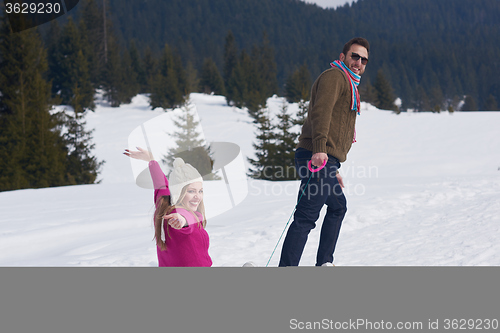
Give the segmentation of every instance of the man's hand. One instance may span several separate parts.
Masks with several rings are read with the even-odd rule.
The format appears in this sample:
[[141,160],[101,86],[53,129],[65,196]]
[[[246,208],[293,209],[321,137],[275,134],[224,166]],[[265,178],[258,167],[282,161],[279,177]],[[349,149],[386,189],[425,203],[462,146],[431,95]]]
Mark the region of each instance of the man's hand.
[[311,159],[312,165],[316,166],[317,167],[321,167],[325,161],[328,161],[328,155],[325,153],[314,153]]
[[342,189],[343,187],[344,189],[344,185],[343,180],[339,172],[338,174],[337,172],[336,177]]

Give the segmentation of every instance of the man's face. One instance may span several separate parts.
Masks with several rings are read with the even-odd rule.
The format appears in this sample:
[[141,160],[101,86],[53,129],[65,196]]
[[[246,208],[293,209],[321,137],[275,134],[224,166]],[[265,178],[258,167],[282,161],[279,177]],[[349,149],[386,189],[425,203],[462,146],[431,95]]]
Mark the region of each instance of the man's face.
[[[347,53],[347,56],[341,53],[339,58],[341,59],[350,70],[356,74],[361,76],[364,72],[367,64],[363,64],[363,58],[368,59],[368,52],[366,48],[358,44],[353,44],[350,49]],[[355,58],[359,58],[356,60],[352,59],[353,54]]]

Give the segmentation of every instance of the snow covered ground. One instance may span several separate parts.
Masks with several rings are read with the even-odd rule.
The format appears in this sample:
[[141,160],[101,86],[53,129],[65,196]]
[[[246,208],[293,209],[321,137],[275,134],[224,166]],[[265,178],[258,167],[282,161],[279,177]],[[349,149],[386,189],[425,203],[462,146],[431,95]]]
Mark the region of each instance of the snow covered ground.
[[[342,266],[451,266],[500,265],[500,112],[404,113],[398,115],[363,104],[357,123],[357,139],[341,169],[346,185],[345,191],[348,201],[348,209],[335,254],[335,264]],[[163,114],[163,110],[150,110],[146,96],[138,95],[131,104],[114,109],[101,102],[95,112],[87,115],[87,128],[94,128],[95,155],[106,162],[100,176],[101,184],[0,192],[0,266],[157,266],[152,225],[152,191],[136,186],[130,159],[121,154],[127,146],[130,133],[141,124]],[[242,202],[232,209],[209,219],[207,227],[211,242],[210,251],[214,266],[240,266],[247,261],[253,261],[260,266],[266,265],[294,208],[299,182],[271,182],[248,179],[248,194]],[[191,101],[196,105],[206,141],[232,142],[240,146],[244,158],[253,156],[254,126],[245,111],[227,106],[224,97],[192,94]],[[312,231],[300,265],[313,266],[322,218]],[[281,98],[271,98],[268,103],[272,113],[278,113],[282,102]],[[277,266],[281,248],[281,240],[268,266]],[[296,110],[297,105],[290,105],[289,110]]]

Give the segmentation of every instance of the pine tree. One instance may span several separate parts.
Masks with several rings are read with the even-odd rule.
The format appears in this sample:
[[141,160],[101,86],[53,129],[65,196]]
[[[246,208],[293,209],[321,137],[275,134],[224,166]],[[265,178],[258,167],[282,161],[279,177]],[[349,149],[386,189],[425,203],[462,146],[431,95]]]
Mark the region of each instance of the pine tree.
[[188,93],[197,92],[199,92],[200,80],[198,77],[198,73],[196,69],[191,62],[188,62],[186,66],[186,88]]
[[132,97],[138,95],[140,91],[140,85],[138,79],[138,75],[132,62],[132,59],[129,50],[125,50],[122,54],[121,59],[122,68],[124,72],[123,73],[125,80],[126,84],[125,91],[125,102],[130,104]]
[[188,99],[185,104],[181,107],[182,114],[178,118],[174,120],[175,128],[178,130],[171,134],[175,141],[176,147],[169,149],[167,154],[163,156],[162,162],[167,165],[171,165],[176,157],[182,158],[185,162],[190,164],[198,170],[205,180],[214,179],[213,175],[211,175],[213,164],[213,160],[211,156],[210,148],[206,145],[199,132],[200,124],[196,119],[195,108]]
[[430,102],[433,107],[433,112],[437,112],[438,113],[443,109],[444,103],[444,96],[441,88],[437,83],[431,91],[431,95]]
[[369,80],[368,79],[366,80],[362,80],[359,87],[360,99],[365,102],[375,106],[379,104],[377,91],[376,90],[371,84]]
[[247,80],[247,94],[243,97],[244,103],[247,108],[250,115],[257,121],[259,110],[265,107],[268,98],[277,93],[276,66],[273,49],[271,47],[266,35],[264,34],[262,45],[253,47],[249,63],[244,66],[245,76]]
[[476,103],[474,99],[471,95],[467,95],[465,98],[465,102],[462,107],[461,110],[462,111],[477,111],[478,109]]
[[0,191],[28,188],[33,188],[62,185],[66,184],[64,177],[65,163],[65,150],[60,133],[57,129],[56,118],[49,113],[52,107],[50,95],[50,85],[44,78],[44,74],[48,68],[46,51],[43,47],[37,29],[30,29],[14,34],[3,16],[0,26],[0,176]]
[[92,131],[87,131],[85,128],[86,123],[83,117],[85,114],[75,111],[72,116],[70,113],[64,113],[66,131],[64,135],[64,139],[68,150],[67,161],[67,178],[71,184],[90,184],[95,183],[101,167],[106,161],[98,161],[96,157],[92,155],[92,150],[96,147],[92,142]]
[[102,76],[100,82],[104,91],[104,95],[113,107],[117,107],[124,103],[130,103],[132,98],[140,91],[137,82],[137,75],[132,65],[132,61],[130,57],[130,53],[126,50],[122,50],[114,33],[111,21],[108,17],[110,6],[103,0],[101,7],[102,11],[100,16],[102,20],[100,25],[102,28],[102,38],[94,41],[98,47],[95,51],[101,59],[104,58],[100,70]]
[[180,104],[183,104],[185,101],[185,96],[187,96],[189,92],[188,90],[187,83],[187,79],[186,72],[183,65],[182,59],[177,51],[175,51],[174,53],[173,51],[174,68],[175,74],[177,78],[177,84],[178,88],[181,93],[180,100]]
[[280,110],[282,111],[277,115],[278,121],[275,137],[276,152],[275,161],[277,170],[275,175],[277,180],[292,180],[297,179],[297,175],[295,171],[294,161],[297,133],[291,132],[291,129],[294,124],[292,117],[288,111],[288,103],[284,99]]
[[[79,23],[79,29],[82,36],[83,44],[84,48],[83,51],[89,65],[89,72],[93,87],[96,89],[101,86],[104,78],[104,67],[107,63],[107,55],[108,31],[111,31],[111,20],[105,18],[102,6],[105,2],[104,1],[88,0],[81,3],[81,19]],[[105,8],[109,8],[108,4]]]
[[298,102],[299,109],[296,115],[295,119],[293,119],[293,125],[297,125],[301,128],[304,123],[307,116],[307,114],[309,106],[309,101],[303,100],[303,99]]
[[248,54],[244,49],[241,53],[240,58],[236,66],[233,70],[229,81],[226,99],[229,105],[231,103],[235,106],[241,108],[245,106],[245,101],[247,97],[249,88],[248,85],[248,74],[251,70],[251,60]]
[[[46,45],[47,53],[48,68],[47,77],[50,82],[51,80],[51,89],[53,98],[58,98],[61,91],[61,83],[57,81],[54,81],[54,78],[59,77],[61,69],[58,63],[59,59],[59,43],[61,39],[61,29],[59,25],[57,20],[52,20],[49,25],[49,29],[45,36],[44,43]],[[62,101],[58,100],[59,104]]]
[[267,98],[272,96],[278,93],[277,72],[277,65],[275,60],[274,49],[271,44],[266,33],[265,32],[262,39],[262,43],[258,49],[257,70],[261,77],[262,90],[263,100],[267,100]]
[[205,58],[202,69],[200,84],[200,88],[203,93],[208,94],[213,93],[217,95],[225,95],[224,83],[222,77],[219,72],[215,63],[211,58]]
[[249,115],[256,121],[258,121],[259,113],[260,110],[265,107],[266,101],[267,99],[264,92],[265,89],[262,74],[260,71],[260,51],[257,46],[254,46],[250,56],[247,61],[242,60],[241,62],[243,66],[247,89],[246,93],[243,97],[243,101],[248,110]]
[[175,128],[180,130],[173,133],[172,136],[176,139],[176,143],[177,147],[169,151],[171,156],[182,151],[189,150],[199,146],[203,145],[203,139],[201,139],[201,133],[199,132],[199,128],[200,124],[195,118],[194,108],[192,104],[188,101],[181,107],[182,113],[178,120],[174,120]]
[[155,59],[151,50],[148,45],[144,52],[144,56],[142,60],[143,68],[144,70],[145,80],[143,83],[142,91],[146,93],[151,93],[153,89],[154,82],[158,71],[157,65],[157,59]]
[[298,102],[302,100],[309,100],[311,85],[311,76],[306,64],[303,64],[300,68],[293,72],[288,78],[286,82],[285,89],[285,96],[289,102]]
[[277,180],[276,153],[275,135],[273,132],[274,128],[271,121],[268,108],[264,107],[259,110],[257,114],[257,119],[256,123],[257,129],[256,143],[253,143],[256,153],[256,159],[247,158],[253,167],[249,169],[249,176],[259,179],[273,180]]
[[457,95],[456,94],[450,102],[450,106],[454,109],[452,110],[459,110],[459,107],[461,103],[461,98]]
[[62,32],[56,50],[52,49],[55,53],[52,57],[52,69],[50,78],[53,80],[53,93],[59,95],[63,104],[71,105],[77,112],[81,112],[85,109],[89,109],[93,110],[95,108],[94,99],[94,95],[95,91],[91,83],[87,60],[83,52],[84,48],[77,28],[70,16]]
[[172,52],[168,44],[166,44],[158,64],[158,70],[155,76],[151,87],[150,104],[153,109],[159,107],[165,109],[177,107],[184,103],[183,89],[185,89],[186,85],[185,78],[179,78],[179,74],[182,74],[181,69],[177,68],[178,64],[175,60]]
[[237,62],[234,57],[235,53],[234,39],[230,33],[226,39],[224,77],[226,81],[226,98],[228,105],[234,105],[237,107],[246,107],[251,117],[257,122],[259,110],[263,108],[266,104],[267,98],[278,92],[277,79],[276,75],[277,71],[277,66],[275,61],[273,48],[271,47],[266,35],[264,35],[261,46],[254,45],[250,55],[243,49]]
[[112,107],[118,107],[123,103],[130,103],[132,98],[139,92],[139,87],[137,81],[137,76],[132,66],[130,56],[128,52],[124,52],[120,55],[119,46],[110,40],[108,52],[108,61],[104,68],[105,78],[103,81],[103,85],[104,95],[110,103]]
[[135,89],[139,93],[145,93],[146,91],[144,90],[147,85],[147,79],[146,75],[140,55],[134,40],[130,42],[129,50],[130,66],[134,76],[135,76],[135,81],[134,85],[136,85]]
[[230,30],[225,38],[224,55],[224,63],[223,74],[224,82],[226,93],[226,98],[228,105],[233,101],[234,89],[234,72],[238,64],[238,49],[236,45],[234,36]]
[[377,93],[377,99],[378,101],[377,108],[385,110],[394,110],[397,108],[394,104],[395,99],[393,94],[393,90],[389,82],[385,77],[382,70],[378,70],[376,78],[374,85],[374,87]]
[[487,99],[486,102],[485,107],[485,111],[497,111],[499,110],[498,105],[494,96],[490,94]]
[[108,61],[105,65],[103,69],[103,76],[102,87],[104,91],[104,96],[108,101],[112,107],[119,107],[124,100],[124,70],[121,65],[120,56],[119,52],[117,48],[113,48],[108,51]]

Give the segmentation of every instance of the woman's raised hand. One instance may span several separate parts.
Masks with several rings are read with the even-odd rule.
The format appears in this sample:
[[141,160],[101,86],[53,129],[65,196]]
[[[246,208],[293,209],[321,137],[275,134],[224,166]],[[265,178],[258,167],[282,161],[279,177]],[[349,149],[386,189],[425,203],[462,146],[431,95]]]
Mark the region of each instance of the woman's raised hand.
[[123,154],[132,158],[146,161],[147,162],[154,160],[153,155],[150,151],[143,149],[140,147],[135,147],[139,150],[135,151],[132,151],[128,149],[125,149],[125,151]]

